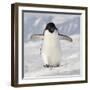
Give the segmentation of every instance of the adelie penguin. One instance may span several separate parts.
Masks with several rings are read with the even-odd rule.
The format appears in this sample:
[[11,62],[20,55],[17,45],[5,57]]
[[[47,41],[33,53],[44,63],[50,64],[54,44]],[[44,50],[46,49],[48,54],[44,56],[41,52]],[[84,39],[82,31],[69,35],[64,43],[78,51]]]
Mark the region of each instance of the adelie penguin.
[[32,35],[31,39],[32,38],[39,38],[39,37],[43,38],[44,42],[43,40],[43,44],[41,50],[41,54],[43,59],[44,65],[43,66],[48,68],[51,67],[59,67],[61,63],[62,58],[60,57],[62,57],[62,53],[60,45],[60,39],[68,40],[68,41],[72,42],[72,38],[70,38],[70,37],[66,35],[60,34],[54,23],[51,22],[47,24],[43,33],[44,34],[38,34]]

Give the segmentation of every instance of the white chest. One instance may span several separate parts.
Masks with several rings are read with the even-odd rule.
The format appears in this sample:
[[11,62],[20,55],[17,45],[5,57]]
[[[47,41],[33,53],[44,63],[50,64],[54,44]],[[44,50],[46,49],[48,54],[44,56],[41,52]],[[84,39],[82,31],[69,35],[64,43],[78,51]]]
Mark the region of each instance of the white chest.
[[60,42],[58,37],[58,33],[56,31],[52,33],[50,33],[47,29],[44,36],[44,40],[42,50],[42,54],[44,58],[45,63],[54,65],[55,64],[59,63],[59,62],[61,58],[61,53]]
[[58,34],[55,30],[53,33],[50,33],[47,29],[44,36],[44,45],[52,47],[53,46],[54,47],[55,46],[56,48],[59,43],[59,39]]

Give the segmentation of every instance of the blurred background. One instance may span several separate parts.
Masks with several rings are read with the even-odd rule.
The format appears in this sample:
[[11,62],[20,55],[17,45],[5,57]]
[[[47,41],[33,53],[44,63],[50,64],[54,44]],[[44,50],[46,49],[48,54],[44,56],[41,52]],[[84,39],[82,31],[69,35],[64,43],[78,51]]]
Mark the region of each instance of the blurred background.
[[25,42],[29,41],[32,34],[42,34],[44,30],[46,25],[48,24],[46,23],[53,22],[55,24],[58,29],[60,33],[65,34],[70,36],[71,35],[76,34],[80,34],[80,16],[78,13],[77,15],[73,14],[65,14],[58,12],[60,13],[52,13],[46,12],[48,13],[37,12],[27,11],[29,12],[25,11],[23,14],[25,15],[23,15],[24,23],[24,40]]

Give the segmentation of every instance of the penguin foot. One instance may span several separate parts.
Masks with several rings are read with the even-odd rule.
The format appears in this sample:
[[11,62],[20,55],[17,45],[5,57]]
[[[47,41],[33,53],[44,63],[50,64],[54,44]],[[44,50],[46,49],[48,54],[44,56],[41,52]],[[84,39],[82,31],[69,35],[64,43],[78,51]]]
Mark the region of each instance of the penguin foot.
[[49,67],[59,67],[59,65],[49,65]]
[[45,64],[47,65],[42,65],[46,68],[48,68],[51,67],[49,68],[55,67],[59,67],[61,65],[57,64],[59,65],[51,65]]
[[44,68],[49,68],[49,65],[47,64],[42,66],[46,67]]
[[55,66],[57,67],[61,66],[59,65],[59,64]]

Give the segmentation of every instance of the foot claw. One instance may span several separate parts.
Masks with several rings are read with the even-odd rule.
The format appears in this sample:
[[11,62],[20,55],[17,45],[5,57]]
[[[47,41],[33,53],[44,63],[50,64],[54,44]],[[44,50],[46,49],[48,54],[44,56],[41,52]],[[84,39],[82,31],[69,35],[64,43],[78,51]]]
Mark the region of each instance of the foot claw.
[[49,65],[47,63],[46,65],[42,65],[45,67],[49,68]]

